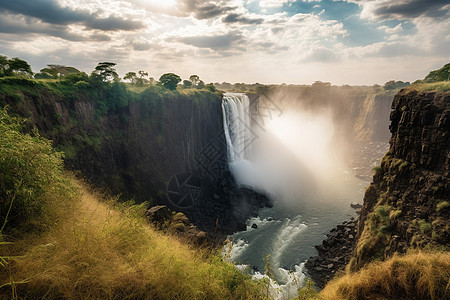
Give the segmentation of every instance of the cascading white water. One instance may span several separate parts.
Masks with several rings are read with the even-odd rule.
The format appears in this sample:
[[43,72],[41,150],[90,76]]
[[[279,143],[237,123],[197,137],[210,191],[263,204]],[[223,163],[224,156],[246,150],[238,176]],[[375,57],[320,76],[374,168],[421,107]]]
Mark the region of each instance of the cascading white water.
[[281,115],[270,115],[271,104],[278,99],[260,99],[260,119],[251,118],[248,97],[243,94],[226,93],[222,101],[223,121],[227,147],[229,169],[238,185],[249,187],[258,192],[269,196],[273,203],[273,207],[260,209],[258,217],[247,220],[247,230],[235,233],[228,239],[233,242],[225,252],[229,260],[243,270],[245,264],[250,267],[250,272],[257,278],[265,276],[267,258],[269,253],[270,270],[276,282],[270,279],[272,299],[286,299],[295,296],[297,289],[305,280],[304,263],[309,256],[317,255],[313,245],[321,244],[324,232],[356,213],[349,204],[362,198],[366,182],[354,177],[341,166],[339,158],[335,154],[333,141],[334,133],[334,125],[331,112],[326,109],[317,112],[285,106]]
[[249,99],[245,94],[237,93],[225,93],[222,101],[222,105],[224,128],[227,145],[227,149],[228,161],[231,163],[240,161],[246,159],[251,146],[251,125],[249,104],[250,105]]
[[[257,191],[263,193],[268,193],[268,183],[262,174],[266,173],[260,163],[253,163],[249,160],[253,154],[251,151],[252,145],[255,141],[255,131],[251,126],[250,103],[249,99],[245,94],[239,93],[226,93],[222,99],[223,122],[227,146],[228,161],[230,170],[234,176],[237,184],[242,185],[250,186]],[[304,281],[303,268],[303,264],[294,266],[294,270],[292,273],[285,269],[280,265],[283,255],[287,247],[293,238],[303,231],[306,225],[300,223],[300,219],[296,220],[292,220],[285,218],[283,222],[279,221],[270,222],[269,227],[273,225],[281,225],[274,236],[273,244],[266,249],[273,254],[271,261],[275,277],[283,284],[279,284],[260,272],[256,272],[253,276],[256,278],[266,277],[270,282],[271,287],[270,292],[273,299],[291,298],[288,296],[295,296],[298,286]],[[248,242],[239,239],[236,244],[225,250],[232,262],[236,263],[238,258],[245,252],[249,246]],[[245,265],[238,264],[235,266],[244,271]],[[260,224],[261,231],[265,226]]]

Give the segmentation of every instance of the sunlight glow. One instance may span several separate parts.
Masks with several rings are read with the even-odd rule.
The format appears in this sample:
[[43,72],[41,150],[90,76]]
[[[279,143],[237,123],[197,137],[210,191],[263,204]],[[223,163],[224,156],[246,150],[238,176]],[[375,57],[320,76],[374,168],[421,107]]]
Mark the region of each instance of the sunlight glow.
[[[267,127],[272,134],[278,138],[281,143],[293,153],[301,163],[314,173],[317,173],[323,176],[329,172],[323,172],[323,170],[329,170],[336,165],[336,158],[333,152],[333,141],[334,127],[330,115],[325,112],[320,115],[310,115],[306,113],[292,112],[288,112],[279,118],[275,118],[269,122]],[[320,172],[315,171],[320,170]]]
[[174,7],[176,4],[177,0],[147,0],[148,3],[153,6],[164,8]]

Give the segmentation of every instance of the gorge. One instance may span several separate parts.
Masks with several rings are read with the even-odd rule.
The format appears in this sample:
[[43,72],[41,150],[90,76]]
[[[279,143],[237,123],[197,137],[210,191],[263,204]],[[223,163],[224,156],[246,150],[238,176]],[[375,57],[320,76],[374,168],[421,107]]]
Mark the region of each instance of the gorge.
[[[407,249],[429,244],[445,247],[448,243],[448,227],[446,223],[448,187],[448,94],[405,90],[396,95],[392,106],[390,151],[387,144],[389,115],[393,94],[371,87],[339,87],[317,84],[310,86],[271,86],[253,94],[212,92],[204,90],[166,91],[154,85],[137,95],[124,90],[118,94],[127,101],[101,111],[104,99],[111,102],[109,90],[104,90],[96,97],[88,87],[78,87],[68,96],[60,93],[54,87],[35,81],[11,78],[2,80],[1,105],[9,105],[9,111],[27,117],[27,130],[37,127],[42,135],[52,139],[55,145],[66,153],[65,165],[98,187],[107,188],[109,193],[121,194],[122,200],[149,201],[151,206],[163,205],[185,214],[192,223],[209,234],[209,240],[219,245],[229,234],[233,244],[223,253],[231,262],[247,266],[256,279],[268,272],[278,283],[283,296],[291,297],[313,272],[304,267],[306,260],[318,253],[314,247],[321,243],[329,229],[341,222],[358,217],[358,232],[347,232],[347,239],[354,241],[355,254],[349,253],[350,265],[356,271],[375,259],[387,259],[395,252],[405,253]],[[360,217],[349,205],[353,202],[360,202],[365,192],[364,201]],[[325,260],[313,268],[336,270],[327,266],[337,262]],[[375,171],[374,180],[366,191],[371,173]],[[324,243],[319,253],[330,247]],[[378,168],[379,161],[389,149]]]

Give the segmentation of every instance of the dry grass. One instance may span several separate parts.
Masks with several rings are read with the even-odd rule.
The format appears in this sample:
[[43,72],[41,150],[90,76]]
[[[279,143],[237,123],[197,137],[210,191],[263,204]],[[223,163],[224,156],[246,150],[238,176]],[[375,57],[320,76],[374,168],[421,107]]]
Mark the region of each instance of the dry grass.
[[356,273],[349,273],[330,282],[321,293],[321,298],[326,299],[440,299],[449,299],[450,295],[450,253],[427,253],[419,252],[402,256],[396,256],[384,262],[373,263]]
[[450,90],[450,81],[440,81],[442,82],[426,83],[415,83],[407,87],[407,89],[421,91],[431,91],[442,92],[446,92]]
[[[61,201],[53,201],[57,220],[50,230],[40,237],[31,236],[15,242],[10,251],[23,254],[14,262],[9,264],[8,268],[15,281],[27,280],[27,283],[18,284],[15,289],[20,297],[50,299],[62,298],[79,299],[248,299],[263,298],[259,283],[242,274],[230,264],[223,262],[220,256],[194,249],[178,241],[175,237],[164,235],[150,227],[141,216],[143,208],[138,206],[116,206],[112,200],[108,203],[98,201],[99,196],[89,192],[86,187],[72,180],[80,188],[80,198],[63,206]],[[6,272],[0,275],[0,285],[11,280]],[[7,286],[0,290],[0,296],[11,295],[11,288]]]

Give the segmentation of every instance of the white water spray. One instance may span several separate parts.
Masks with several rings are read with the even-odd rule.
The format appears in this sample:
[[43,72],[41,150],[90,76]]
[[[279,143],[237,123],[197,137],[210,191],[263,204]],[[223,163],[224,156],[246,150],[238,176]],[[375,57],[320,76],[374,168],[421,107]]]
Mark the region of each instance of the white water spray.
[[[286,173],[286,169],[276,160],[277,167],[272,166],[267,158],[256,155],[250,151],[256,135],[251,126],[249,99],[245,94],[225,93],[222,103],[223,119],[225,135],[227,144],[227,151],[229,167],[238,184],[250,186],[258,192],[269,194],[275,191],[276,187],[280,185],[279,180],[286,182],[281,173]],[[298,288],[304,280],[303,264],[294,266],[294,270],[291,272],[281,267],[282,258],[286,248],[298,234],[306,228],[306,224],[302,224],[298,217],[296,220],[285,219],[278,233],[274,244],[266,250],[272,253],[271,262],[275,276],[282,284],[276,282],[269,278],[271,287],[270,291],[273,299],[280,299],[295,296]],[[238,240],[237,242],[224,250],[230,261],[236,263],[238,258],[248,249],[249,244],[243,240]],[[260,231],[264,224],[271,225],[281,222],[281,220],[275,220],[271,222],[267,220],[262,221],[257,218],[250,220],[259,224]],[[270,172],[281,166],[282,172],[275,172],[277,179]],[[254,278],[268,277],[256,271]],[[238,268],[244,270],[247,265],[237,264]],[[256,162],[249,161],[252,155]],[[273,139],[268,144],[274,144]]]

